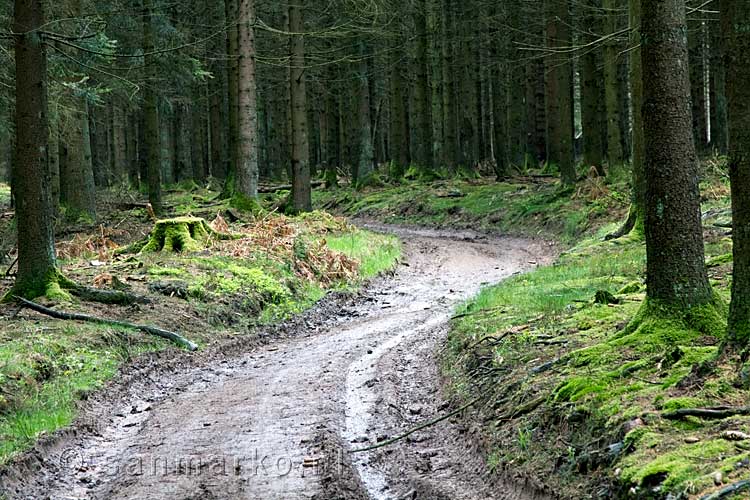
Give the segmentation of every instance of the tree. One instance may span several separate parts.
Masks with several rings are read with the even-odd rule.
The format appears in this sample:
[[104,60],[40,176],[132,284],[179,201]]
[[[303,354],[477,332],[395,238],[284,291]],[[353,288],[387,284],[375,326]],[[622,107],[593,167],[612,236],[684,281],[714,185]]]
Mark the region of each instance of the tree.
[[687,66],[686,13],[685,0],[642,0],[642,11],[643,123],[645,138],[645,173],[646,177],[645,230],[647,253],[647,294],[649,300],[684,309],[711,303],[714,298],[708,280],[704,259],[698,179],[698,161],[693,141],[689,71]]
[[244,198],[256,198],[258,189],[258,136],[256,80],[255,41],[254,31],[255,15],[254,0],[240,0],[239,7],[238,45],[239,55],[238,63],[239,79],[239,155],[236,174],[235,196],[240,196]]
[[53,206],[50,190],[51,181],[48,163],[47,59],[44,41],[39,29],[45,24],[43,0],[15,0],[14,23],[16,66],[16,150],[13,175],[18,237],[18,272],[15,284],[9,295],[14,295],[30,298],[55,294],[58,279],[55,255],[53,225]]
[[155,213],[159,214],[162,210],[161,189],[161,147],[158,105],[158,97],[156,89],[157,75],[157,62],[154,53],[154,42],[152,12],[152,0],[143,0],[143,43],[145,72],[147,81],[144,90],[144,108],[145,122],[144,139],[146,143],[147,157],[146,161],[148,192],[149,201]]
[[748,187],[750,183],[750,10],[743,3],[732,0],[722,0],[720,6],[723,32],[726,38],[725,57],[729,126],[729,168],[731,184],[733,223],[733,277],[727,341],[728,349],[743,353],[743,358],[747,357],[750,344],[750,191]]
[[[576,183],[576,174],[573,155],[573,112],[572,65],[568,55],[564,54],[558,57],[552,56],[547,57],[547,71],[549,75],[547,82],[548,139],[549,160],[558,165],[563,183],[568,185]],[[570,5],[569,0],[545,0],[547,7],[547,46],[556,53],[555,49],[568,47],[572,46]]]
[[292,137],[292,148],[291,152],[292,164],[292,204],[294,212],[303,212],[312,210],[311,191],[311,177],[309,159],[308,131],[306,99],[305,53],[302,10],[298,0],[290,0],[288,8],[289,16],[289,30],[291,34],[290,55],[290,85]]
[[623,154],[620,124],[620,100],[618,82],[618,59],[619,45],[615,34],[617,30],[617,21],[619,13],[617,9],[619,3],[615,0],[603,0],[603,7],[605,11],[605,32],[609,37],[605,43],[604,50],[604,76],[607,137],[607,156],[610,169],[623,163]]

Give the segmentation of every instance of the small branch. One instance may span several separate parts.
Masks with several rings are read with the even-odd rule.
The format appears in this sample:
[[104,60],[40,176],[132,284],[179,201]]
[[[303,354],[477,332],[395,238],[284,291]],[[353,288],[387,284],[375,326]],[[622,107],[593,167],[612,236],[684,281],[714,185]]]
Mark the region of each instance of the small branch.
[[368,447],[352,450],[351,453],[358,453],[372,450],[384,447],[392,444],[405,438],[414,433],[437,424],[450,418],[460,413],[474,405],[483,399],[485,395],[483,394],[459,408],[443,416],[434,419],[418,426],[400,435],[377,444]]
[[176,333],[152,326],[134,324],[116,320],[112,320],[76,313],[72,313],[56,311],[20,297],[16,296],[15,299],[25,307],[45,315],[58,319],[88,322],[139,330],[152,335],[167,339],[193,352],[199,348],[196,344]]
[[699,500],[719,500],[733,496],[739,493],[750,489],[750,480],[743,480],[730,485],[716,492],[704,496]]
[[739,415],[744,416],[750,415],[750,407],[726,407],[724,408],[689,408],[679,409],[671,412],[663,413],[662,417],[669,420],[680,420],[690,416],[707,419],[721,419]]

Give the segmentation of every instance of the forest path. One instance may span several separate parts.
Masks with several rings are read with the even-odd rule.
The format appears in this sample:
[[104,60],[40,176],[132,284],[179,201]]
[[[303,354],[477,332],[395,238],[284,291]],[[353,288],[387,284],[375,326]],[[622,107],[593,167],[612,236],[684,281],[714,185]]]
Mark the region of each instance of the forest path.
[[259,350],[161,378],[159,383],[139,389],[137,400],[129,400],[110,410],[109,419],[95,433],[81,434],[56,450],[60,458],[56,467],[26,478],[31,498],[41,491],[32,486],[38,478],[48,499],[243,499],[366,498],[387,499],[405,498],[508,499],[534,498],[520,490],[499,488],[484,491],[480,464],[466,444],[465,430],[448,421],[386,448],[351,455],[347,452],[397,434],[447,411],[442,401],[435,356],[455,305],[478,291],[482,284],[492,283],[550,260],[544,244],[510,238],[490,238],[470,233],[384,228],[396,233],[404,240],[405,260],[393,277],[375,285],[350,309],[338,311],[343,320],[317,331],[298,332],[296,337],[272,343]]

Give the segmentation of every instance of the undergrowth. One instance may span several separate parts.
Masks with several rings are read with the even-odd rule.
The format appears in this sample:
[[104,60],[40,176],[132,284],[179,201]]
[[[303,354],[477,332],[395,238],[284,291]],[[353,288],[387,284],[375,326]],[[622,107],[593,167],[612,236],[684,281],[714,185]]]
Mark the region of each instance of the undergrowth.
[[443,360],[443,369],[451,381],[450,392],[461,401],[483,394],[490,395],[479,416],[486,433],[488,463],[493,470],[519,472],[541,487],[545,486],[568,498],[699,498],[738,481],[750,479],[750,435],[750,417],[739,416],[716,420],[664,418],[665,413],[687,407],[747,406],[748,392],[734,386],[736,366],[715,360],[723,337],[730,282],[731,246],[725,231],[728,201],[724,182],[716,179],[703,184],[707,258],[711,282],[718,294],[715,303],[696,311],[664,311],[656,304],[645,305],[645,248],[639,237],[603,242],[610,225],[591,233],[582,219],[581,233],[589,232],[590,238],[578,242],[552,265],[487,288],[457,311]]
[[[252,335],[253,327],[279,321],[311,307],[329,291],[348,289],[394,266],[402,251],[396,238],[359,230],[341,219],[320,211],[293,217],[265,212],[241,212],[214,204],[215,193],[185,185],[169,191],[164,204],[171,209],[170,217],[210,215],[212,230],[232,238],[209,238],[205,247],[175,251],[140,252],[143,245],[129,245],[145,238],[153,224],[142,209],[123,211],[105,207],[102,226],[92,226],[89,232],[64,237],[56,246],[63,274],[79,283],[101,288],[128,291],[147,297],[151,303],[137,307],[112,307],[74,301],[60,304],[58,308],[139,323],[154,324],[177,331],[204,346],[236,335]],[[33,444],[40,436],[70,424],[75,417],[78,401],[110,380],[121,365],[141,353],[171,348],[170,344],[137,333],[99,326],[58,321],[26,312],[16,315],[12,305],[0,310],[0,348],[0,466]],[[0,294],[13,284],[9,279],[0,283]],[[221,214],[242,217],[231,224]]]

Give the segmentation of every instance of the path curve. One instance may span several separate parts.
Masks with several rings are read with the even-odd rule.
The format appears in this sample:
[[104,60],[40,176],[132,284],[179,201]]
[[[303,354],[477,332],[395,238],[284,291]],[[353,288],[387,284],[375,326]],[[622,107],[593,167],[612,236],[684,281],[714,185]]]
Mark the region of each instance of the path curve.
[[387,449],[351,455],[347,452],[400,432],[444,412],[433,353],[444,338],[447,322],[456,305],[477,292],[479,288],[548,261],[546,244],[511,238],[490,238],[472,233],[383,228],[397,233],[405,243],[405,260],[394,276],[370,288],[358,303],[338,314],[344,319],[322,329],[298,327],[295,337],[274,342],[254,352],[191,368],[187,373],[161,374],[157,383],[144,385],[137,397],[110,411],[109,417],[93,434],[84,432],[46,450],[48,466],[26,477],[23,485],[5,493],[10,498],[38,498],[40,484],[50,499],[291,499],[370,498],[387,500],[400,498],[503,499],[536,498],[515,487],[488,489],[477,475],[476,461],[462,445],[461,429],[454,424],[429,429]]

